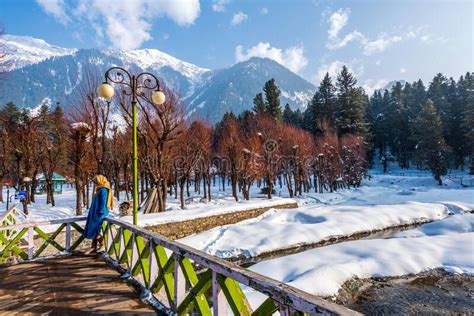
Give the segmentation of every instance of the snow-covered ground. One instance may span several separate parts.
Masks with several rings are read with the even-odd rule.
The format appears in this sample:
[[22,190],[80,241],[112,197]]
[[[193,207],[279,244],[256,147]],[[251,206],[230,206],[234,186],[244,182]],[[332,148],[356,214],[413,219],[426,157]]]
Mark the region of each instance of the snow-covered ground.
[[[432,269],[441,268],[456,273],[465,273],[474,274],[474,214],[457,214],[439,221],[423,225],[421,227],[400,233],[398,238],[361,240],[347,242],[314,249],[291,255],[258,263],[250,268],[251,270],[279,280],[313,294],[324,296],[335,296],[343,283],[355,277],[362,278],[390,276],[398,276],[418,273]],[[262,300],[262,296],[250,289],[246,289],[251,299],[251,303],[256,304]]]
[[[294,199],[276,196],[269,201],[264,195],[259,193],[260,190],[256,187],[252,188],[251,194],[253,198],[248,201],[240,199],[238,203],[231,195],[229,186],[226,192],[222,192],[217,185],[211,188],[211,202],[205,200],[201,201],[201,197],[191,188],[191,198],[189,198],[184,210],[180,208],[180,201],[172,196],[168,198],[166,212],[150,214],[139,214],[139,225],[144,226],[161,224],[170,222],[181,221],[246,210],[264,207],[270,207],[288,203],[296,203]],[[28,219],[32,221],[42,221],[67,218],[75,216],[75,190],[70,188],[65,188],[62,194],[55,194],[56,207],[52,207],[46,203],[46,194],[36,195],[36,202],[28,206],[29,214]],[[119,213],[118,209],[121,202],[125,200],[124,194],[122,194],[120,201],[115,200],[114,210],[109,216],[119,217]],[[6,203],[0,203],[0,216],[6,209]],[[127,216],[120,218],[126,221],[132,222],[132,216]],[[18,200],[13,200],[11,205],[18,203]],[[83,209],[83,214],[87,215],[87,209]],[[6,197],[6,189],[4,189],[4,197]],[[12,189],[9,195],[13,195]]]
[[340,191],[333,193],[319,194],[311,193],[298,200],[300,207],[296,209],[271,210],[256,218],[225,226],[220,227],[181,239],[183,243],[224,258],[239,256],[251,257],[264,253],[307,244],[314,244],[334,237],[349,236],[358,233],[386,228],[442,219],[450,214],[474,210],[474,189],[463,188],[457,183],[446,181],[446,186],[437,187],[431,177],[405,177],[378,175],[358,189]]
[[448,210],[445,205],[436,203],[427,203],[408,202],[394,205],[371,205],[367,206],[351,205],[340,205],[332,206],[310,205],[303,206],[296,209],[281,210],[273,209],[256,218],[247,220],[234,224],[215,228],[211,230],[179,240],[184,243],[214,255],[224,258],[239,256],[250,257],[273,251],[309,244],[314,244],[332,238],[398,226],[442,219],[448,215]]

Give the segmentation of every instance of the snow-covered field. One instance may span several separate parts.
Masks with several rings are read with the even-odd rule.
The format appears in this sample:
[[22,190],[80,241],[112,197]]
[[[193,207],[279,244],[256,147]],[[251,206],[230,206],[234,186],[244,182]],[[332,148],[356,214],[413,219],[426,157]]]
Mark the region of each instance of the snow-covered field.
[[179,241],[214,255],[224,258],[240,256],[253,257],[261,254],[292,247],[317,243],[332,238],[351,235],[364,232],[441,219],[449,215],[446,205],[435,203],[406,202],[401,204],[391,205],[370,205],[366,206],[354,205],[337,205],[333,206],[307,205],[295,209],[283,210],[272,209],[258,217],[240,222],[236,224],[219,227],[196,235],[190,236]]
[[[324,296],[335,296],[343,283],[355,277],[362,278],[390,276],[399,276],[409,274],[414,274],[436,268],[441,268],[456,273],[465,273],[474,274],[474,214],[458,214],[439,221],[423,225],[421,227],[400,233],[397,238],[363,240],[351,241],[314,249],[296,254],[262,262],[252,266],[251,270],[279,280],[313,294]],[[259,294],[247,289],[253,302],[257,303],[262,299]]]
[[450,214],[474,210],[474,189],[461,188],[459,184],[447,181],[446,186],[440,187],[435,185],[431,177],[403,177],[378,175],[356,190],[344,190],[336,193],[318,194],[310,193],[298,201],[301,206],[297,209],[271,210],[256,218],[217,228],[181,239],[183,243],[224,258],[239,256],[251,257],[264,253],[301,245],[317,243],[328,239],[392,227],[442,219]]
[[[221,257],[228,257],[238,255],[253,256],[266,252],[305,243],[313,243],[329,237],[339,237],[360,231],[379,229],[390,226],[415,222],[421,220],[434,220],[417,228],[401,232],[390,238],[349,241],[305,251],[258,263],[249,269],[318,295],[331,296],[336,294],[343,283],[355,277],[366,278],[377,276],[397,276],[419,273],[430,269],[441,268],[454,273],[474,274],[474,215],[469,213],[474,209],[474,188],[464,188],[458,183],[446,180],[444,186],[437,186],[431,177],[407,177],[384,175],[375,175],[371,181],[366,181],[360,189],[324,194],[309,194],[298,200],[300,207],[296,209],[280,210],[271,210],[257,218],[217,228],[185,238],[180,241]],[[265,298],[247,288],[251,304],[260,302]]]

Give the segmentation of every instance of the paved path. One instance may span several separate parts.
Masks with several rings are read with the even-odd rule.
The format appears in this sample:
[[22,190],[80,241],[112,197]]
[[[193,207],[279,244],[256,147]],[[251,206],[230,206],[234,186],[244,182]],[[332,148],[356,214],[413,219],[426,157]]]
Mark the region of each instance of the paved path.
[[149,306],[140,302],[135,291],[119,278],[119,274],[104,262],[91,256],[73,256],[20,264],[7,267],[0,267],[0,315],[30,315],[34,314],[59,315],[115,314],[128,315],[151,315],[155,314],[154,310]]

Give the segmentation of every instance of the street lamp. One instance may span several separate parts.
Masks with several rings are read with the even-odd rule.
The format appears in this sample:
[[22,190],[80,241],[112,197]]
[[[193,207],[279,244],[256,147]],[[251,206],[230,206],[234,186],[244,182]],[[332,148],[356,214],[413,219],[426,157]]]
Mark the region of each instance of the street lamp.
[[131,96],[132,112],[132,119],[133,123],[132,127],[133,137],[133,219],[133,224],[137,226],[138,214],[138,160],[137,137],[137,96],[142,96],[142,91],[146,89],[153,91],[151,98],[153,103],[161,106],[166,100],[165,94],[160,89],[160,83],[157,77],[150,73],[144,72],[137,75],[132,74],[123,68],[114,66],[108,69],[105,74],[105,80],[98,88],[98,92],[99,96],[109,101],[113,96],[115,91],[113,86],[109,82],[125,86],[127,89],[121,90],[124,95]]

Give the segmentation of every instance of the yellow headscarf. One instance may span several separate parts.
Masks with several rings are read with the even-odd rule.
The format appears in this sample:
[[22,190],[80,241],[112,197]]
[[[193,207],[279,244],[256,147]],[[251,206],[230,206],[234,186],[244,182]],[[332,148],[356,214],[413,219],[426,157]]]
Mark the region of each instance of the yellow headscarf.
[[108,180],[105,176],[101,175],[97,175],[95,178],[96,188],[96,192],[98,192],[100,188],[104,188],[108,189],[108,195],[107,206],[106,204],[107,209],[112,210],[114,205],[113,196],[112,190],[110,184]]

